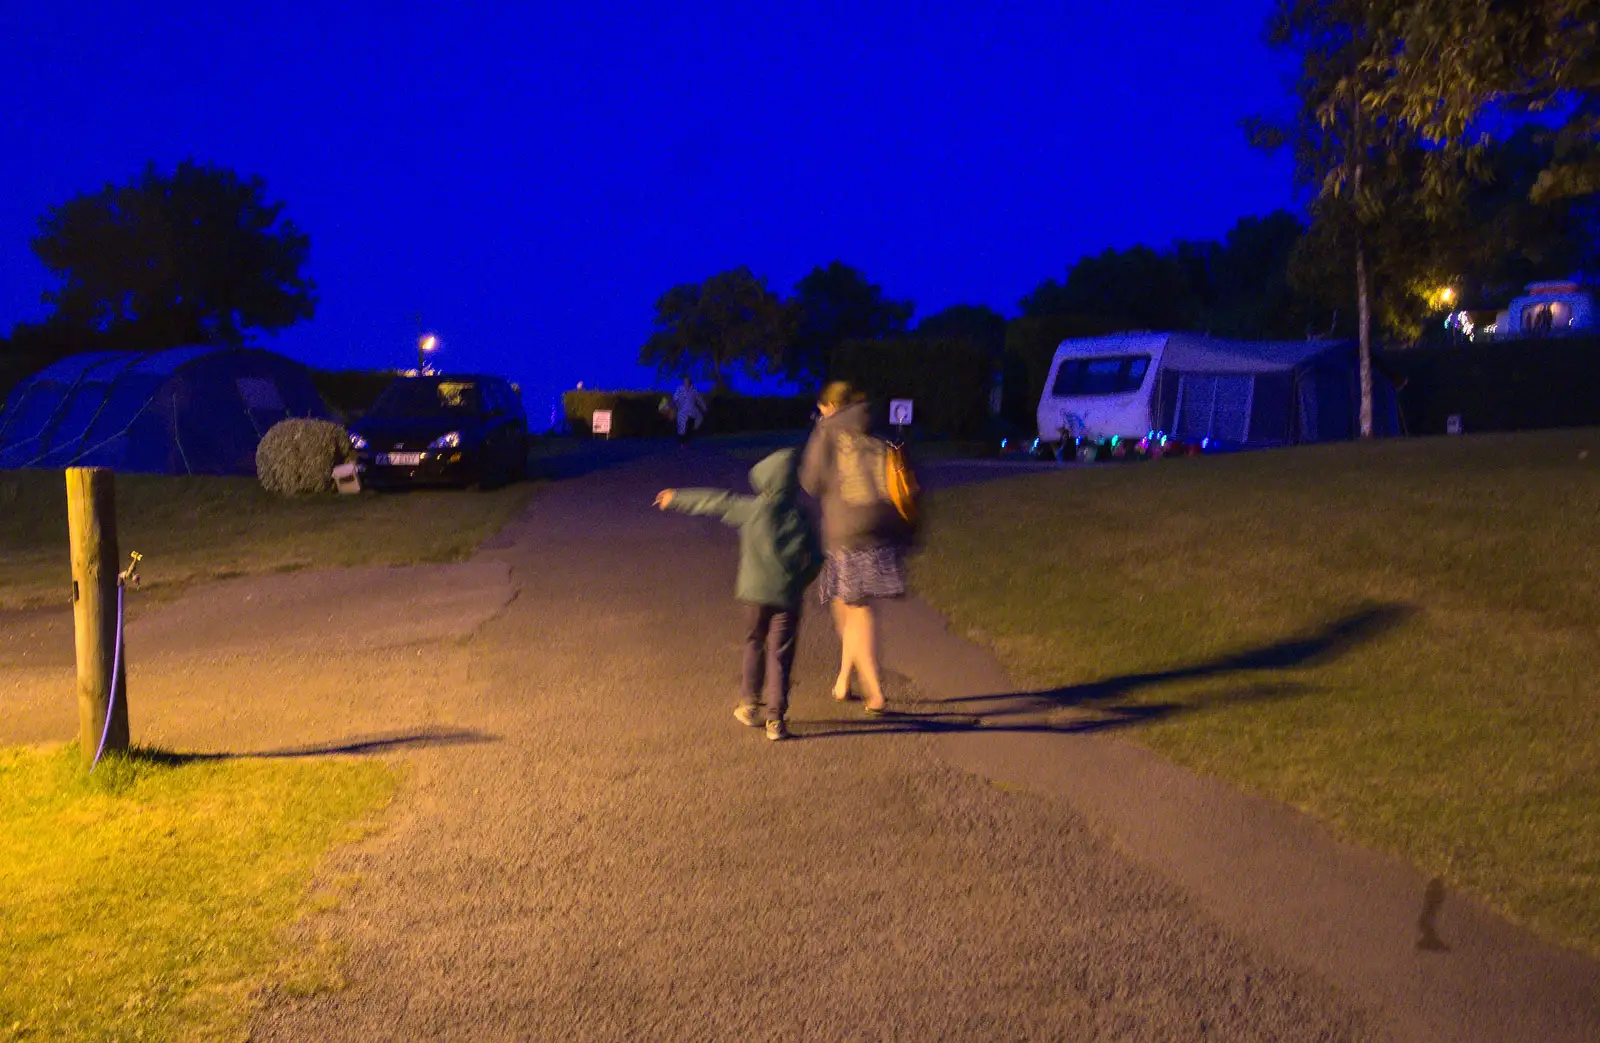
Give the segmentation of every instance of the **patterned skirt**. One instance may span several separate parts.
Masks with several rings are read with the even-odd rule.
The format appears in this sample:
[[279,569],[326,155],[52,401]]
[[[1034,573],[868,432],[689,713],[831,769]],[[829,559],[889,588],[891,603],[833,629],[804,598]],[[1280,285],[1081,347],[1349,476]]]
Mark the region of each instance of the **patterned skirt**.
[[825,605],[835,599],[851,605],[864,604],[875,599],[904,597],[908,589],[904,547],[882,545],[874,547],[834,552],[827,555],[817,586],[821,603]]

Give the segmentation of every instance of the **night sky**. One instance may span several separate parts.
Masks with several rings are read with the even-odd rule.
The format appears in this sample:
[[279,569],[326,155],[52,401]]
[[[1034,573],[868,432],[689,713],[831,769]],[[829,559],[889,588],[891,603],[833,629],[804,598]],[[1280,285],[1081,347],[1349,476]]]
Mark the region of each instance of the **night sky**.
[[559,387],[647,384],[653,377],[633,364],[662,290],[743,263],[785,294],[812,266],[841,258],[926,315],[953,302],[986,303],[1012,316],[1019,297],[1087,251],[1223,234],[1236,218],[1293,202],[1289,161],[1251,152],[1238,125],[1246,114],[1283,108],[1288,64],[1260,41],[1269,0],[1048,3],[970,4],[811,3],[787,5],[569,3],[538,10],[529,5],[474,3],[50,3],[13,0],[0,6],[0,327],[45,314],[38,298],[49,278],[28,249],[38,215],[70,196],[188,156],[260,175],[312,240],[311,272],[321,295],[316,319],[262,343],[305,361],[332,368],[407,365],[421,321],[444,340],[443,368],[503,371],[528,385],[530,415]]

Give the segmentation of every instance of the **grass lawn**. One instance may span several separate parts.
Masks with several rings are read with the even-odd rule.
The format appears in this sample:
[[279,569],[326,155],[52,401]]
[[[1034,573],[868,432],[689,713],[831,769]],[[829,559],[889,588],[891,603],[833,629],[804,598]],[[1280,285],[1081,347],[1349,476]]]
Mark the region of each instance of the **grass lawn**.
[[[1062,717],[1138,721],[1117,732],[1191,767],[1303,808],[1358,842],[1390,850],[1543,933],[1600,955],[1600,430],[1576,431],[1391,441],[1071,470],[947,491],[933,498],[928,548],[915,565],[917,586],[961,627],[993,646],[1019,679],[1056,694]],[[1154,708],[1119,716],[1117,707]]]
[[174,762],[146,756],[108,761],[91,777],[78,768],[76,747],[0,749],[0,946],[0,1040],[243,1039],[258,990],[267,986],[304,990],[337,985],[332,957],[295,957],[285,933],[298,912],[307,908],[307,889],[316,861],[335,844],[358,836],[395,792],[397,774],[381,762],[260,760]]
[[[313,567],[462,560],[520,510],[535,486],[523,483],[489,492],[446,490],[282,500],[265,492],[254,479],[125,475],[117,478],[119,547],[124,557],[134,549],[147,557],[140,570],[145,589],[172,589],[194,580]],[[0,471],[0,609],[66,603],[70,582],[64,478],[59,471]]]

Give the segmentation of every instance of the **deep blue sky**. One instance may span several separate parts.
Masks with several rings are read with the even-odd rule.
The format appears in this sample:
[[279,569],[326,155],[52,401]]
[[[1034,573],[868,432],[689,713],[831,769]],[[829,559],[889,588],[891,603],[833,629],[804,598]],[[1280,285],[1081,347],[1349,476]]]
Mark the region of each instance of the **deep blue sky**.
[[0,324],[43,315],[37,298],[49,281],[27,246],[40,213],[71,195],[191,156],[260,175],[312,240],[311,268],[322,298],[316,319],[265,344],[319,366],[403,365],[412,357],[416,314],[446,342],[445,366],[506,371],[540,395],[578,380],[612,386],[649,380],[634,364],[658,295],[671,285],[744,263],[785,293],[813,266],[842,258],[926,314],[955,302],[987,303],[1013,315],[1018,298],[1083,254],[1108,247],[1223,234],[1236,218],[1292,202],[1288,160],[1252,153],[1238,128],[1244,115],[1282,106],[1286,64],[1260,42],[1269,0],[966,3],[634,4],[387,3],[15,2],[0,6]]

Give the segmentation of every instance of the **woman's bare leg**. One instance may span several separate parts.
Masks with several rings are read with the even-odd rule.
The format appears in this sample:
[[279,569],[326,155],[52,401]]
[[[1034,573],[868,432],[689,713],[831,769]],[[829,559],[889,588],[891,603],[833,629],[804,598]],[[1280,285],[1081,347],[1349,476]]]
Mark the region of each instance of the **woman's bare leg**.
[[830,608],[840,640],[841,648],[841,664],[832,692],[834,699],[842,701],[848,698],[853,664],[853,651],[848,622],[849,606],[836,599],[830,602]]
[[857,606],[849,606],[849,627],[853,637],[853,662],[861,683],[865,700],[869,709],[883,709],[886,703],[882,692],[878,661],[875,617],[870,603]]

